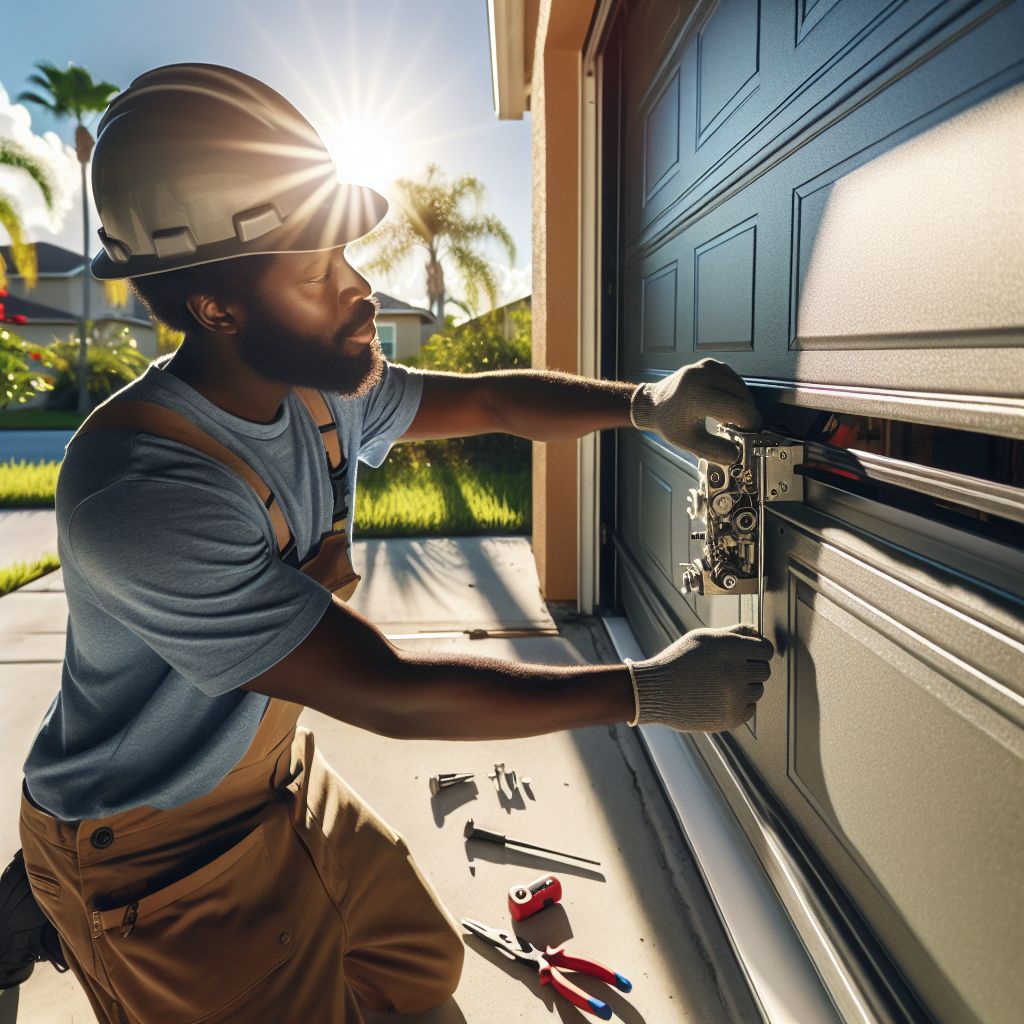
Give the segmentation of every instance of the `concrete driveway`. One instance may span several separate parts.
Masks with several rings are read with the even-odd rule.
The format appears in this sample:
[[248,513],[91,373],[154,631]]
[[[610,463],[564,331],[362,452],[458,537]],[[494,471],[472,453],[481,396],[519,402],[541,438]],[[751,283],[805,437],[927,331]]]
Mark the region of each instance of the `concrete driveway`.
[[[692,859],[636,735],[626,726],[589,728],[520,740],[474,742],[389,740],[307,710],[300,721],[312,728],[327,759],[370,805],[405,835],[416,858],[456,918],[471,917],[504,929],[512,923],[506,903],[508,889],[551,871],[564,883],[563,901],[518,926],[516,931],[539,944],[559,945],[612,966],[633,982],[633,992],[624,995],[593,979],[576,977],[582,989],[609,1002],[615,1018],[631,1023],[760,1021]],[[354,554],[364,580],[353,604],[402,646],[457,651],[534,662],[567,664],[617,662],[598,620],[578,617],[569,606],[547,607],[540,593],[529,542],[523,537],[360,541]],[[59,570],[0,600],[0,781],[0,861],[5,864],[18,846],[17,821],[22,762],[42,716],[59,687],[67,610]],[[515,1021],[594,1021],[539,982],[533,969],[512,963],[467,933],[467,955],[461,984],[454,998],[429,1013],[401,1019],[429,1024],[508,1024]],[[40,964],[22,989],[0,994],[0,1023],[68,1024],[94,1019],[73,977]],[[463,838],[469,818],[512,837],[601,861],[598,867]],[[500,761],[533,783],[509,799],[486,777]],[[474,771],[476,781],[430,796],[428,776],[441,771]],[[367,1011],[366,1024],[380,1024],[396,1017]]]

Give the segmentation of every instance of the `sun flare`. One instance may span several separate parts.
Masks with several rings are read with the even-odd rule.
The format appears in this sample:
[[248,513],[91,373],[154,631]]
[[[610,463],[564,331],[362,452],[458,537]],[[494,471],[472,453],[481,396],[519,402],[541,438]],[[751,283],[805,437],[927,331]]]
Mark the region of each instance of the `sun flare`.
[[324,142],[336,164],[338,177],[343,182],[367,185],[380,191],[389,191],[393,181],[404,173],[406,165],[405,148],[390,127],[378,121],[366,120],[351,120],[339,125],[324,137]]

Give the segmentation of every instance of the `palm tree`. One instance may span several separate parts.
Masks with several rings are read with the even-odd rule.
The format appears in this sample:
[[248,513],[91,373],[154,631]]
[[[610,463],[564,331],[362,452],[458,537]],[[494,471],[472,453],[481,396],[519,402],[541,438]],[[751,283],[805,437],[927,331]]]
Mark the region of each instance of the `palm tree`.
[[18,95],[18,101],[36,103],[59,118],[74,116],[77,123],[75,138],[76,150],[81,169],[84,248],[83,253],[83,311],[80,323],[79,380],[78,411],[83,414],[88,412],[86,344],[88,337],[87,328],[90,311],[89,296],[90,292],[89,249],[90,241],[86,169],[94,144],[94,139],[83,123],[83,115],[104,111],[110,101],[119,91],[118,87],[107,82],[94,82],[88,70],[69,62],[67,69],[63,71],[51,62],[41,61],[34,66],[42,73],[29,76],[29,81],[46,92],[44,96],[27,90]]
[[[490,238],[499,239],[514,264],[515,246],[507,227],[495,216],[478,212],[486,190],[483,182],[466,173],[449,184],[438,165],[431,162],[421,180],[399,179],[394,183],[397,200],[393,217],[389,217],[363,240],[349,247],[354,256],[369,248],[373,254],[360,268],[370,274],[392,272],[419,249],[426,250],[426,282],[430,308],[442,326],[446,304],[450,302],[464,309],[476,310],[481,291],[486,293],[492,306],[497,304],[497,284],[493,267],[476,251],[479,243]],[[460,275],[464,284],[466,304],[449,299],[446,293],[444,263],[449,263]],[[468,213],[462,208],[469,199],[475,201],[475,208]]]
[[[19,214],[11,197],[0,193],[0,223],[11,239],[11,256],[18,274],[25,278],[27,289],[34,288],[37,282],[38,267],[35,246],[24,238],[24,230]],[[45,169],[10,140],[0,140],[0,165],[15,167],[25,171],[37,184],[43,196],[46,208],[53,211],[53,188]],[[7,288],[7,268],[4,258],[0,254],[0,288]]]

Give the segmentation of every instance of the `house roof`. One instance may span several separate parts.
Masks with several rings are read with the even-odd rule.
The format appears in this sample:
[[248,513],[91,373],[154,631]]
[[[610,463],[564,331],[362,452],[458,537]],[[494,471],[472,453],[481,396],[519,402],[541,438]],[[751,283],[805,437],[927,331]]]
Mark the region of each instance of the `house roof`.
[[66,311],[17,296],[9,293],[6,297],[0,299],[0,305],[4,306],[6,316],[10,317],[19,314],[26,315],[29,324],[35,323],[56,324],[76,324],[77,320],[72,314]]
[[412,305],[385,293],[377,291],[373,293],[379,301],[381,305],[379,312],[386,315],[415,315],[425,322],[433,322],[435,318],[429,311]]
[[[71,276],[83,270],[83,255],[48,242],[35,242],[39,276]],[[20,277],[12,257],[12,245],[0,246],[10,277]]]

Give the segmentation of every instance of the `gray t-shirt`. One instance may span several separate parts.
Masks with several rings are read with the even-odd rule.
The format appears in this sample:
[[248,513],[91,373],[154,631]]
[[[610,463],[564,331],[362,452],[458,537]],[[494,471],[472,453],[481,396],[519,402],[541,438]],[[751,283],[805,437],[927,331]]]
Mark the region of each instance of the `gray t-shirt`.
[[[28,794],[42,807],[63,820],[93,819],[141,805],[170,809],[211,791],[238,762],[250,744],[270,698],[239,688],[287,656],[311,632],[333,597],[328,588],[281,560],[270,517],[255,493],[241,477],[202,453],[180,443],[126,429],[103,429],[72,437],[59,473],[56,495],[58,543],[69,613],[61,686],[34,739],[24,766]],[[319,430],[298,396],[290,392],[275,422],[261,425],[229,414],[163,368],[167,355],[108,400],[151,400],[181,413],[246,460],[273,491],[294,534],[301,561],[331,527],[333,495]],[[349,508],[354,512],[358,461],[377,468],[416,415],[422,390],[423,375],[390,362],[379,385],[358,400],[323,392],[335,415],[348,465]]]

